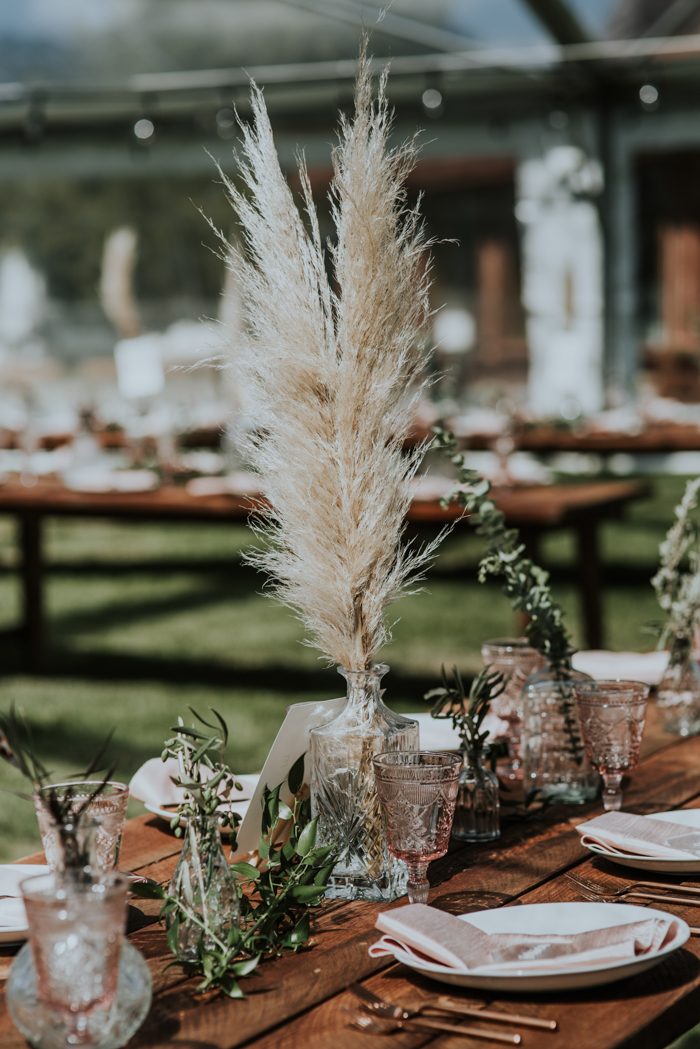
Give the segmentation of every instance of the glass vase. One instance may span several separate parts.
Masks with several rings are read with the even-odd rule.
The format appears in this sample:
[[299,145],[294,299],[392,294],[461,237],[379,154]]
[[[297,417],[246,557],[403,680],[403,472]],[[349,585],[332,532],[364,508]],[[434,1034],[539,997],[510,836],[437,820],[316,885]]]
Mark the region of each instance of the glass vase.
[[458,793],[452,832],[453,838],[462,841],[481,842],[494,840],[500,837],[500,826],[499,819],[500,807],[498,778],[490,768],[483,766],[483,755],[465,752],[459,780]]
[[185,963],[197,961],[200,947],[212,947],[217,940],[225,940],[230,930],[238,923],[240,910],[236,884],[223,852],[219,826],[215,816],[207,817],[198,816],[189,820],[185,832],[182,850],[169,886],[169,894],[179,901],[180,906],[167,914],[166,925],[169,933],[174,939],[173,948],[178,960]]
[[672,645],[667,667],[657,689],[657,705],[663,716],[665,732],[683,737],[694,735],[700,733],[700,669],[693,655],[690,642],[683,639],[676,639]]
[[525,637],[513,638],[500,638],[483,642],[481,653],[484,664],[503,674],[506,681],[504,691],[491,702],[491,712],[508,723],[508,762],[499,766],[499,773],[507,779],[522,779],[522,769],[520,752],[523,706],[523,687],[528,678],[545,663],[541,654],[531,646]]
[[372,760],[375,755],[387,751],[411,751],[419,749],[419,728],[416,722],[395,713],[383,703],[380,682],[389,667],[378,665],[368,670],[338,670],[347,679],[347,701],[341,713],[332,721],[310,732],[312,814],[318,818],[318,841],[325,844],[336,843],[339,848],[339,856],[329,882],[326,896],[334,898],[388,901],[403,895],[406,884],[405,865],[391,856],[388,850],[376,788]]
[[545,667],[535,672],[528,680],[524,688],[522,746],[524,796],[527,803],[537,800],[570,804],[584,804],[594,799],[599,789],[599,778],[591,766],[585,752],[576,701],[574,685],[577,681],[590,680],[590,676],[565,665],[557,668]]

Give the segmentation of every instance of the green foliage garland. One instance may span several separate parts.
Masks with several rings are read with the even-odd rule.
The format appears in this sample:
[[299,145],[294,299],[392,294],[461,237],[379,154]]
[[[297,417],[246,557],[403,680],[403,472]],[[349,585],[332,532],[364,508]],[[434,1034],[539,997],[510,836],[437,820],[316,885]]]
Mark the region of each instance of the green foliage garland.
[[[163,900],[160,918],[168,924],[168,945],[175,954],[179,921],[189,920],[202,928],[196,963],[186,966],[187,971],[202,977],[197,988],[200,992],[216,989],[233,998],[243,997],[239,980],[253,973],[264,959],[290,951],[295,952],[309,943],[311,911],[321,903],[336,859],[335,845],[317,845],[317,820],[311,817],[308,793],[303,786],[304,758],[302,754],[289,772],[287,782],[293,800],[288,805],[281,797],[282,784],[264,790],[261,835],[256,852],[257,862],[236,862],[230,866],[239,890],[240,922],[223,938],[217,935],[180,899],[168,894],[167,889],[147,879],[134,884],[136,895]],[[206,818],[220,803],[220,798],[212,797],[213,784],[231,785],[236,781],[221,758],[222,737],[227,738],[221,717],[213,711],[219,726],[212,737],[199,730],[191,739],[194,748],[188,749],[187,782],[189,818]],[[179,723],[174,738],[166,743],[164,756],[180,753],[182,727]],[[202,777],[202,765],[210,769],[213,764],[214,778]]]

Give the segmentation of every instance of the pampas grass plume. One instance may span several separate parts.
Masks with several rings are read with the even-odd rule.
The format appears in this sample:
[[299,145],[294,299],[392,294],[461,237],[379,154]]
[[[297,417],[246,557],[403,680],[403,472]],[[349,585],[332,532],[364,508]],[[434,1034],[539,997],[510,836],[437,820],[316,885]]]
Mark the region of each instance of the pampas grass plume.
[[230,353],[246,402],[256,406],[256,429],[246,449],[270,509],[256,524],[266,543],[248,559],[269,575],[271,592],[297,612],[307,632],[307,643],[317,646],[328,659],[350,669],[368,668],[391,635],[385,612],[391,603],[411,589],[436,550],[437,541],[417,548],[404,537],[406,515],[411,502],[410,483],[422,463],[425,447],[403,452],[419,395],[424,361],[419,338],[429,312],[429,243],[417,208],[407,207],[405,181],[416,160],[415,142],[389,147],[392,117],[386,98],[386,72],[374,96],[369,62],[362,53],[352,118],[341,117],[330,196],[336,239],[327,259],[304,160],[299,160],[301,211],[281,170],[262,91],[251,85],[252,121],[241,125],[240,186],[221,173],[240,228],[240,248],[224,242],[224,254],[239,286],[247,328]]

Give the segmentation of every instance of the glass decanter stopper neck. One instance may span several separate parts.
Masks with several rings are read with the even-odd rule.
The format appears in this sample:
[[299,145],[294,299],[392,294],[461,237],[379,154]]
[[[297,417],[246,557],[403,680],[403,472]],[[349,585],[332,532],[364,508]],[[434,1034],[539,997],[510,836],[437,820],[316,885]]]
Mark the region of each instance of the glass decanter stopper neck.
[[339,666],[337,671],[347,680],[347,697],[348,705],[362,709],[378,705],[381,701],[382,692],[380,687],[382,678],[388,671],[389,667],[385,664],[377,664],[368,669],[354,670]]

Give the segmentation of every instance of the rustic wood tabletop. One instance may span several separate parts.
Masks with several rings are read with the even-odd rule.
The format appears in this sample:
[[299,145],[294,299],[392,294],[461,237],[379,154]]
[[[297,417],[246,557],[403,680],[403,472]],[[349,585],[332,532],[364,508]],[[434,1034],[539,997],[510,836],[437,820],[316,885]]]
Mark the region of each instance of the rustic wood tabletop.
[[[414,1031],[395,1032],[390,1037],[359,1032],[348,1025],[357,1003],[346,988],[356,980],[391,1001],[406,1002],[447,992],[492,1004],[495,1008],[558,1020],[558,1033],[520,1029],[526,1049],[661,1049],[697,1021],[700,1004],[700,938],[691,938],[685,947],[649,972],[603,988],[575,993],[501,997],[474,995],[425,981],[391,960],[371,960],[366,950],[376,937],[373,926],[379,907],[361,902],[324,904],[317,917],[313,949],[266,962],[255,976],[245,982],[246,1000],[238,1001],[196,995],[194,980],[185,978],[179,967],[171,967],[163,930],[156,921],[157,905],[136,900],[131,910],[129,937],[147,958],[154,980],[154,1003],[148,1020],[129,1045],[135,1049],[218,1049],[241,1046],[271,1049],[370,1049],[467,1046],[489,1045],[472,1039]],[[598,859],[587,859],[573,826],[584,817],[599,810],[594,806],[553,810],[530,819],[512,818],[506,822],[501,840],[488,846],[460,846],[431,867],[431,904],[455,913],[535,902],[581,900],[580,891],[570,872],[607,890],[631,882],[632,874]],[[700,805],[700,739],[677,740],[662,734],[655,709],[651,709],[642,758],[625,792],[626,809],[639,812]],[[165,881],[173,869],[180,845],[161,821],[147,815],[128,822],[119,866]],[[0,1002],[0,1045],[5,1049],[18,1049],[25,1044],[8,1017],[3,998]],[[697,926],[700,910],[669,905],[668,910]],[[0,958],[0,975],[5,972],[13,951],[5,947]]]

